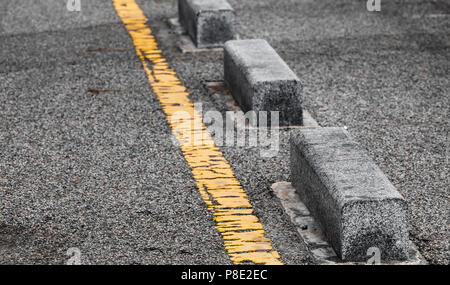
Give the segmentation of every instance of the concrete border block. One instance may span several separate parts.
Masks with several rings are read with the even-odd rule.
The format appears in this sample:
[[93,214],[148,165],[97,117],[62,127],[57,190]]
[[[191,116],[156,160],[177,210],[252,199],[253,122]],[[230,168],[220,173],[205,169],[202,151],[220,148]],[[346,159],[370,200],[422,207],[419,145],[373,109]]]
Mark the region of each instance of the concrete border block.
[[293,131],[290,139],[291,155],[291,175],[292,183],[302,200],[319,223],[337,254],[344,261],[360,261],[366,258],[367,250],[372,247],[378,248],[385,260],[406,260],[408,256],[408,235],[407,204],[405,200],[382,172],[354,140],[344,128],[317,128],[316,129],[298,130]]
[[[236,112],[243,111],[236,102],[236,101],[232,96],[230,91],[227,87],[225,83],[221,81],[219,82],[214,82],[206,82],[206,86],[210,92],[212,100],[219,106],[225,106],[226,111],[234,111]],[[278,129],[295,129],[316,128],[321,126],[317,122],[307,110],[303,109],[302,113],[303,119],[303,124],[294,126],[279,126]]]
[[302,125],[302,86],[298,78],[295,74],[271,46],[264,40],[257,39],[255,40],[233,40],[226,43],[224,49],[224,79],[230,90],[234,98],[242,109],[246,112],[250,110],[259,111],[280,111],[279,116],[280,125],[284,126],[295,125]]
[[226,41],[234,39],[235,35],[235,14],[234,10],[226,0],[178,0],[179,21],[181,25],[186,31],[198,48],[212,48],[223,47]]
[[[357,265],[370,264],[369,261],[372,255],[368,253],[366,260],[358,262],[345,262],[338,258],[335,252],[330,245],[321,228],[302,201],[290,182],[281,181],[272,184],[271,188],[275,194],[280,200],[283,207],[286,212],[290,217],[291,221],[309,248],[317,264],[336,265]],[[389,261],[383,260],[384,256],[380,256],[380,263],[374,264],[397,265],[424,265],[428,264],[418,250],[414,243],[409,241],[409,255],[408,260],[402,261],[393,260]]]

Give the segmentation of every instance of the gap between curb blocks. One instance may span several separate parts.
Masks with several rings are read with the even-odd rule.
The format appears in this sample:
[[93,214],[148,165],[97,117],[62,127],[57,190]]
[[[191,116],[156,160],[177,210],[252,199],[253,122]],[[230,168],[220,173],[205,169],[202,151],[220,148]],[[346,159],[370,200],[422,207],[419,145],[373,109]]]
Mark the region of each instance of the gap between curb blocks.
[[[162,55],[152,31],[148,25],[144,13],[134,0],[113,0],[113,4],[118,14],[130,35],[148,78],[150,85],[157,96],[175,137],[180,141],[180,147],[191,170],[202,198],[213,215],[216,223],[216,228],[220,233],[224,241],[224,245],[233,263],[242,264],[249,262],[257,264],[279,265],[283,264],[277,251],[273,250],[271,242],[264,234],[263,226],[253,213],[253,209],[243,188],[235,177],[230,165],[214,142],[213,138],[202,122],[202,117],[188,98],[189,94],[177,76],[175,71],[169,68],[167,61]],[[188,141],[199,133],[204,138],[201,145],[193,146],[182,143],[187,139],[180,134],[189,136]],[[180,111],[189,113],[191,120],[173,121],[171,116]],[[175,130],[186,130],[180,133]]]

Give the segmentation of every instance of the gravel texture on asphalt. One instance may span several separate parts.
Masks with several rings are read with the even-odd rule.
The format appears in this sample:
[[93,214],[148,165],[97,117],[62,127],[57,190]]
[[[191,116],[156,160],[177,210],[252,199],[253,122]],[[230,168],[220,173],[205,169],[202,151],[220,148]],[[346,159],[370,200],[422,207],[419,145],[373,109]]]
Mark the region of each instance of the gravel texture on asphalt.
[[[331,1],[288,0],[246,1],[228,0],[236,10],[238,22],[237,33],[243,38],[265,38],[297,74],[304,85],[305,107],[322,126],[347,126],[349,130],[365,148],[409,203],[410,237],[430,263],[448,264],[450,255],[448,226],[449,210],[449,159],[450,21],[450,3],[446,1],[427,1],[417,0],[395,1],[382,1],[381,12],[372,14],[366,11],[366,1]],[[288,176],[288,156],[284,156],[270,171],[284,177]],[[282,148],[288,145],[282,140]]]
[[[170,130],[155,95],[151,90],[132,43],[109,0],[82,1],[82,12],[66,12],[64,1],[0,1],[0,263],[63,263],[67,260],[66,251],[69,247],[80,247],[83,263],[230,264],[223,243],[201,198],[180,150],[170,142]],[[319,1],[299,0],[228,0],[237,13],[237,32],[242,39],[264,38],[275,48],[304,84],[304,106],[322,126],[346,126],[409,202],[410,236],[429,263],[449,263],[448,219],[449,199],[448,187],[449,175],[448,155],[449,120],[448,113],[450,44],[450,8],[447,1],[382,1],[382,12],[369,14],[364,0]],[[260,157],[261,147],[225,146],[221,148],[243,186],[274,247],[287,264],[312,263],[309,253],[270,187],[273,182],[289,181],[289,130],[280,130],[280,151],[272,158]],[[230,111],[226,105],[206,88],[206,82],[223,80],[223,55],[219,52],[182,54],[177,46],[178,36],[167,24],[168,18],[176,16],[176,1],[139,0],[166,58],[191,93],[191,102],[203,102],[203,110]]]
[[[331,1],[285,0],[246,1],[228,0],[237,13],[237,32],[241,39],[264,38],[278,51],[281,56],[297,74],[304,85],[304,106],[322,126],[346,126],[407,200],[409,205],[410,237],[427,260],[434,264],[448,264],[450,255],[448,228],[449,206],[449,116],[450,4],[445,1],[422,1],[416,0],[383,2],[381,13],[371,13],[366,10],[366,1]],[[176,12],[167,9],[150,1],[140,1],[147,12],[154,15],[151,24],[156,30],[173,65],[192,93],[192,102],[202,102],[204,110],[228,111],[227,107],[208,97],[205,85],[208,81],[220,81],[223,77],[222,54],[180,54],[173,43],[177,37],[168,33],[164,24],[165,19],[176,16]],[[265,204],[270,194],[270,184],[277,181],[290,180],[289,166],[288,131],[281,131],[280,136],[280,150],[277,156],[269,159],[260,157],[258,149],[233,147],[222,147],[238,177],[247,189],[254,205]]]
[[[75,14],[60,15],[64,9],[62,4],[28,1],[18,15],[2,22],[1,44],[0,101],[0,263],[63,264],[69,259],[65,252],[72,247],[80,248],[82,264],[231,264],[211,215],[206,208],[180,150],[170,139],[171,132],[156,96],[152,91],[128,33],[116,15],[110,1],[82,2],[83,17]],[[286,264],[312,263],[308,251],[276,198],[271,196],[271,200],[255,207],[256,213]],[[210,59],[207,55],[203,58],[205,65],[211,66]],[[15,10],[15,4],[6,4],[7,11]],[[157,13],[150,11],[147,15],[153,20]],[[22,27],[22,21],[28,21],[31,28]],[[163,48],[176,44],[168,42],[162,44]],[[161,23],[167,31],[166,22]]]

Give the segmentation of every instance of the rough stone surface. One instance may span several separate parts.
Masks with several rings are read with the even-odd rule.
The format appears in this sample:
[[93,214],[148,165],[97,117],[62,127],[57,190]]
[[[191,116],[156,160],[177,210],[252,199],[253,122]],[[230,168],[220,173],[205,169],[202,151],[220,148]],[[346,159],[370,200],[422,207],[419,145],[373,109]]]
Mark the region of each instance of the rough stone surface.
[[234,39],[235,33],[235,29],[234,25],[235,19],[235,13],[233,9],[226,0],[178,0],[179,14],[180,24],[183,26],[198,48],[205,48],[222,47],[226,41]]
[[271,46],[264,40],[256,39],[258,40],[236,40],[230,41],[225,44],[224,57],[224,75],[225,81],[230,89],[233,96],[244,111],[254,110],[255,111],[280,111],[280,125],[302,125],[302,86],[298,78],[295,74]]
[[331,244],[339,256],[345,261],[358,261],[367,259],[367,250],[371,247],[380,248],[382,260],[404,260],[408,258],[408,237],[407,204],[405,200],[376,165],[353,139],[345,129],[332,127],[307,130],[301,130],[291,133],[291,161],[292,183],[312,214],[320,223]]

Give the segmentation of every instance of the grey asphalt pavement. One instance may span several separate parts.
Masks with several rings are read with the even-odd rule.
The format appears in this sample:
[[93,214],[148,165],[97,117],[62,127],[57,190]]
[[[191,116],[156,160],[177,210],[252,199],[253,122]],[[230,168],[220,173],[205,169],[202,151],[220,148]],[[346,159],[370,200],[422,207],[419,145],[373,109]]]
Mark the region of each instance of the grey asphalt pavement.
[[[66,249],[78,247],[84,264],[231,264],[211,215],[207,210],[180,150],[170,139],[171,132],[156,96],[150,87],[129,35],[118,17],[110,0],[81,0],[82,12],[67,12],[64,1],[0,0],[0,264],[64,264],[67,260]],[[321,126],[346,126],[408,201],[411,239],[430,263],[449,264],[448,218],[449,214],[449,124],[450,2],[443,0],[414,0],[382,1],[381,12],[373,13],[366,11],[366,0],[246,0],[228,0],[237,13],[237,32],[241,39],[264,38],[275,48],[304,84],[304,105]],[[280,130],[280,152],[272,158],[260,157],[260,147],[220,147],[246,192],[272,244],[285,264],[310,264],[315,262],[270,187],[271,183],[291,180],[289,170],[289,130]],[[168,24],[168,19],[177,15],[175,1],[163,0],[138,0],[165,56],[191,94],[191,102],[203,102],[203,110],[230,111],[229,107],[216,100],[205,84],[223,80],[223,55],[219,52],[182,54],[177,44],[179,37]]]

